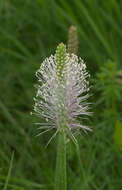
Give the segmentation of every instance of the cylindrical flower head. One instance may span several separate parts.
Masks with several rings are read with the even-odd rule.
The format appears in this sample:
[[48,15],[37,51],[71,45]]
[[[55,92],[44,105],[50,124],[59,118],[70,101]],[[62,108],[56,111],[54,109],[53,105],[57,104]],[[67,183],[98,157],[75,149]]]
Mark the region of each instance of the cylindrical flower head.
[[40,68],[36,73],[38,79],[37,94],[35,99],[35,104],[34,108],[35,112],[39,117],[43,117],[45,121],[44,123],[40,123],[40,129],[47,129],[41,133],[43,133],[55,128],[56,131],[52,138],[59,132],[62,130],[66,131],[67,135],[76,141],[74,136],[80,129],[87,130],[92,130],[88,127],[83,125],[81,122],[84,122],[81,120],[85,115],[89,117],[90,113],[88,110],[88,103],[86,102],[89,96],[88,94],[89,88],[89,83],[86,79],[90,76],[86,71],[86,66],[82,59],[73,54],[66,53],[66,47],[62,42],[57,48],[55,56],[51,55],[48,59],[47,57],[41,65]]

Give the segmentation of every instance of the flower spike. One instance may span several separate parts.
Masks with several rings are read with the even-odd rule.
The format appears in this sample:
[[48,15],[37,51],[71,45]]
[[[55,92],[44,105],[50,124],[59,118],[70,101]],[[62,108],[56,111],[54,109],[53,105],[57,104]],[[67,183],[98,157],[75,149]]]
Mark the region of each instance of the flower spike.
[[88,94],[89,88],[89,83],[87,79],[89,75],[86,70],[86,66],[83,60],[79,58],[74,53],[69,55],[66,51],[66,46],[62,43],[57,46],[55,55],[52,55],[44,60],[39,69],[36,73],[38,80],[37,92],[35,100],[34,110],[37,115],[45,119],[44,126],[46,126],[45,130],[50,129],[57,129],[56,134],[61,131],[65,131],[67,135],[74,139],[75,139],[74,135],[81,129],[86,130],[92,130],[88,127],[83,125],[78,119],[84,117],[84,115],[88,116],[91,114],[88,110],[90,104],[86,102],[89,96]]

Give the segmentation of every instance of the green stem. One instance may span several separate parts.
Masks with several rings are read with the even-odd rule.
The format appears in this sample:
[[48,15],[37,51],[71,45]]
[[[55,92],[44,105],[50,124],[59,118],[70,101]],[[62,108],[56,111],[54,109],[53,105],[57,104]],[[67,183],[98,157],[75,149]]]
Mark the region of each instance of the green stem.
[[67,184],[66,169],[66,135],[65,131],[61,130],[63,131],[59,132],[58,136],[58,140],[57,155],[56,169],[55,178],[55,190],[66,190],[67,188]]

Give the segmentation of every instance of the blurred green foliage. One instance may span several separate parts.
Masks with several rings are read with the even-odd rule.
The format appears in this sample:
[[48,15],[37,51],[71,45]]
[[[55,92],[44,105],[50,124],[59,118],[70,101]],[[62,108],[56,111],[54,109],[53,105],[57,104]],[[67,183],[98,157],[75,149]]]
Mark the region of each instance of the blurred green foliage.
[[[122,124],[122,100],[121,96],[122,92],[122,76],[118,79],[117,73],[122,69],[122,11],[122,1],[116,0],[83,0],[34,0],[0,0],[0,94],[0,189],[17,190],[37,190],[39,189],[52,190],[54,185],[54,175],[56,151],[56,139],[51,142],[46,150],[45,145],[52,134],[50,133],[37,138],[34,137],[38,132],[33,123],[41,119],[30,116],[30,112],[33,108],[33,98],[35,94],[35,90],[33,86],[36,82],[35,73],[43,59],[53,53],[58,43],[62,42],[67,43],[68,30],[71,25],[75,25],[78,29],[79,43],[79,55],[86,61],[88,69],[91,75],[91,93],[94,95],[90,98],[93,103],[92,110],[94,113],[92,119],[88,121],[90,126],[93,126],[93,133],[79,135],[78,139],[80,148],[78,155],[74,145],[68,143],[68,153],[67,157],[68,163],[68,189],[73,190],[75,189],[80,190],[118,190],[122,189],[122,185],[121,181],[122,175],[122,152],[115,146],[116,142],[120,142],[118,129],[114,129],[118,120]],[[10,158],[14,150],[14,159],[11,165]],[[11,177],[8,174],[12,166]]]
[[114,138],[116,146],[121,150],[122,150],[122,124],[118,121],[117,120],[115,127]]

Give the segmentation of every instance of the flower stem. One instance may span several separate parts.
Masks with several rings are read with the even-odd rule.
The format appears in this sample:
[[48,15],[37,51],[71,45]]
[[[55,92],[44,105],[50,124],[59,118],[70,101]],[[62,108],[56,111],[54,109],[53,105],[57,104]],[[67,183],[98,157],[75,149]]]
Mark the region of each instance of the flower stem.
[[58,136],[58,140],[57,155],[56,169],[55,178],[55,190],[66,190],[67,188],[67,184],[66,169],[66,134],[64,130],[63,130],[59,132]]

